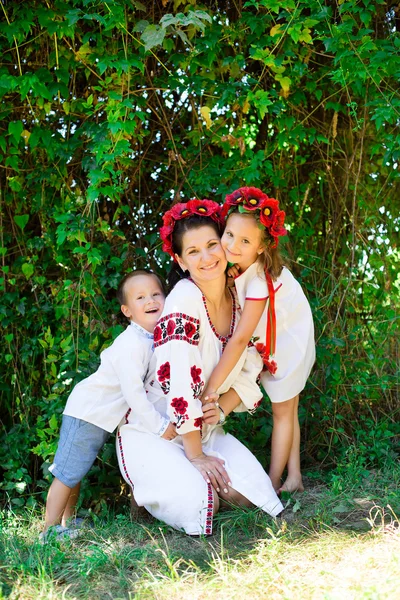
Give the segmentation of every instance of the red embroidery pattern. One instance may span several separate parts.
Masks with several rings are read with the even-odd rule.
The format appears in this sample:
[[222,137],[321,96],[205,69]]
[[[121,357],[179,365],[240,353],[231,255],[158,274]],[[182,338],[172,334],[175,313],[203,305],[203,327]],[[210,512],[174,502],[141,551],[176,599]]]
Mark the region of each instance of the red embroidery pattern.
[[188,402],[182,397],[178,398],[174,398],[171,402],[171,406],[174,410],[174,415],[176,418],[176,428],[179,429],[189,418],[186,412],[188,406]]
[[199,417],[194,420],[194,425],[197,429],[198,428],[202,429],[202,419],[203,418]]
[[206,520],[205,527],[205,535],[211,535],[212,533],[213,515],[213,493],[211,483],[208,483],[207,504]]
[[254,404],[253,408],[248,411],[251,414],[255,413],[257,409],[261,404],[262,400],[262,398]]
[[224,351],[225,347],[229,340],[232,336],[234,332],[236,321],[236,314],[237,310],[235,297],[232,291],[228,288],[232,298],[232,317],[230,327],[230,331],[228,336],[223,336],[218,333],[210,318],[208,310],[205,296],[203,294],[202,297],[203,303],[207,317],[208,323],[214,334],[222,343],[222,351]]
[[[124,472],[127,480],[131,486],[133,491],[134,485],[132,481],[129,476],[127,469],[123,450],[122,439],[120,432],[120,430],[119,429],[117,435],[118,439],[118,443],[120,454],[122,466]],[[128,422],[128,418],[131,411],[131,409],[129,409],[126,414],[125,417],[125,424],[129,423]]]
[[157,372],[158,380],[162,389],[164,394],[166,395],[169,393],[170,389],[170,364],[171,363],[167,362],[161,365]]
[[202,369],[197,367],[193,365],[190,370],[192,379],[191,388],[193,391],[193,395],[194,399],[198,399],[201,395],[204,388],[204,382],[201,378],[200,375],[202,371]]
[[172,340],[179,340],[184,341],[192,345],[199,345],[199,330],[200,324],[199,320],[183,313],[171,313],[161,318],[154,330],[154,344],[155,348]]

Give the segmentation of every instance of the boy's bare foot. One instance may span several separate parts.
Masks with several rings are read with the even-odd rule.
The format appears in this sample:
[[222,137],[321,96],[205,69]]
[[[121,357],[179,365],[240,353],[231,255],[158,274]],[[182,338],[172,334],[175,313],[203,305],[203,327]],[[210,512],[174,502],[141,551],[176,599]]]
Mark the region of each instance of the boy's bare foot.
[[293,478],[288,477],[282,486],[277,491],[278,495],[282,492],[290,492],[288,493],[297,492],[304,492],[304,487],[301,476],[299,477],[291,477]]

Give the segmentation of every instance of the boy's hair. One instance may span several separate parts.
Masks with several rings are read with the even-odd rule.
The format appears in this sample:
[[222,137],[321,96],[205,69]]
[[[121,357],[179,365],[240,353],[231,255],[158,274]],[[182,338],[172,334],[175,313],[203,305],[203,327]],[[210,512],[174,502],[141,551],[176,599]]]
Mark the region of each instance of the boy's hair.
[[118,301],[121,306],[126,304],[125,289],[125,284],[136,276],[145,275],[153,276],[157,279],[165,296],[165,287],[163,282],[159,276],[155,273],[150,270],[144,269],[138,269],[127,274],[123,277],[119,284],[117,289],[116,296]]

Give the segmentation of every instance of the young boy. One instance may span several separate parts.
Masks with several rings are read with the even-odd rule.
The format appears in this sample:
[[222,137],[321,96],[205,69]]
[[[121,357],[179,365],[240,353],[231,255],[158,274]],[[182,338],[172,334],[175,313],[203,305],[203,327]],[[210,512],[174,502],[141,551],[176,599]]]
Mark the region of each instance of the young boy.
[[61,522],[56,531],[62,537],[74,537],[74,531],[66,528],[67,521],[73,514],[78,497],[81,480],[89,471],[108,436],[117,426],[128,410],[132,410],[153,433],[169,440],[177,436],[175,427],[166,416],[161,415],[146,398],[145,386],[149,364],[153,354],[153,330],[162,313],[165,297],[162,285],[158,277],[149,271],[139,270],[130,273],[123,278],[117,291],[122,313],[130,320],[130,324],[125,331],[116,338],[112,345],[101,353],[101,364],[96,372],[76,385],[68,399],[63,415],[59,444],[53,463],[49,469],[55,477],[48,492],[44,530],[40,539],[46,538],[45,533],[49,527]]

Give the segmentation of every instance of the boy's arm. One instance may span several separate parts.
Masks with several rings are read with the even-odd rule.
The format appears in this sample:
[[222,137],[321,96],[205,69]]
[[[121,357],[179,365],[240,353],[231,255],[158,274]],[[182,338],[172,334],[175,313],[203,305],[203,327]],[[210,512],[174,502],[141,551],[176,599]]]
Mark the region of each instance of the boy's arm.
[[251,338],[265,308],[267,300],[263,299],[261,300],[246,300],[244,306],[243,312],[237,327],[232,337],[229,341],[217,365],[213,371],[209,379],[205,390],[202,396],[203,400],[206,395],[217,391],[229,375],[232,370],[235,366]]
[[116,360],[114,364],[120,383],[122,393],[129,407],[143,422],[152,433],[162,436],[165,432],[169,424],[169,419],[162,416],[148,399],[144,385],[144,381],[149,364],[148,353],[144,351],[141,355],[136,351],[128,351]]

